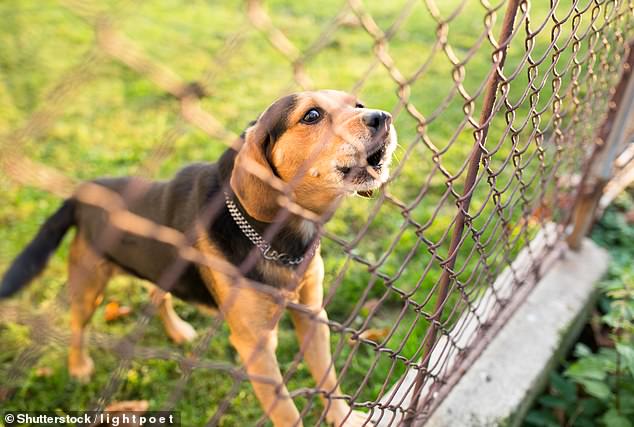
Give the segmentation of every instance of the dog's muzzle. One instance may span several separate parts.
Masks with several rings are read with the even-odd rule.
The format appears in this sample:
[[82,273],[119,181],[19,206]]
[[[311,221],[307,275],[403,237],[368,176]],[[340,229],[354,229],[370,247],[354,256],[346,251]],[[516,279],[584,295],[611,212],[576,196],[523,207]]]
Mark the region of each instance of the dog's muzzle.
[[395,135],[393,135],[392,117],[388,113],[378,110],[374,110],[365,113],[361,118],[363,123],[369,131],[369,135],[363,144],[363,152],[358,153],[361,158],[357,160],[357,164],[353,166],[342,167],[338,168],[343,175],[345,181],[354,187],[356,187],[355,192],[362,196],[368,197],[372,195],[374,189],[378,188],[386,179],[393,149],[395,144]]
[[366,147],[367,154],[366,159],[366,164],[376,169],[380,167],[381,163],[384,159],[386,152],[387,145],[389,142],[389,136],[392,119],[390,115],[383,111],[372,111],[365,114],[362,118],[363,122],[369,130],[371,135],[368,145]]
[[390,129],[392,121],[391,115],[383,111],[376,111],[367,112],[362,118],[363,122],[369,130],[371,135],[366,147],[366,164],[376,170],[379,169],[385,157],[387,146],[390,141]]

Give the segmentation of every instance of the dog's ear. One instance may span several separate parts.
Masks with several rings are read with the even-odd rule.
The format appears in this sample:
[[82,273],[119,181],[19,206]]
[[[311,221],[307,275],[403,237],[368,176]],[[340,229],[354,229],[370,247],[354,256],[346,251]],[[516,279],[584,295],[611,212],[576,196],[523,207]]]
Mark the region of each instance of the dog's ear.
[[[288,128],[288,117],[294,108],[296,101],[295,96],[291,95],[280,99],[270,106],[244,134],[244,142],[236,157],[230,180],[230,184],[233,191],[248,214],[260,222],[272,222],[280,207],[277,202],[280,193],[262,178],[273,178],[277,176],[271,157],[272,148],[275,143]],[[251,172],[256,163],[263,175]]]

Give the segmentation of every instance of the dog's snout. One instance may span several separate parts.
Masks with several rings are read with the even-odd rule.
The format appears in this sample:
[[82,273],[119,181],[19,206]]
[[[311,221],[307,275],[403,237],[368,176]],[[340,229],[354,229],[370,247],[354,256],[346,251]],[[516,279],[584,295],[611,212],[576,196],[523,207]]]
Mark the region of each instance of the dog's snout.
[[373,135],[380,130],[384,128],[386,124],[390,125],[389,124],[391,117],[388,113],[381,111],[372,111],[363,115],[362,118],[363,123],[368,127]]

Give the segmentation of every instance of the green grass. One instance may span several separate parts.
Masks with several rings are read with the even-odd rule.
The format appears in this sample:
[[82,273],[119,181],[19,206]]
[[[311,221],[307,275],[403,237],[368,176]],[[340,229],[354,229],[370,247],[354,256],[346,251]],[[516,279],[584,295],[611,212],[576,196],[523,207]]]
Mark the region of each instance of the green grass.
[[[118,28],[153,58],[191,82],[205,73],[212,75],[203,107],[236,134],[274,99],[296,89],[289,62],[248,22],[241,2],[168,1],[135,3],[114,0],[94,7],[111,15]],[[21,147],[24,154],[79,180],[136,173],[155,147],[181,122],[178,103],[141,75],[104,55],[61,105],[50,128]],[[536,157],[537,144],[529,137],[534,128],[528,113],[530,98],[525,98],[511,122],[518,135],[515,146],[509,137],[502,139],[507,123],[501,113],[491,123],[487,148],[503,143],[487,160],[489,169],[495,174],[510,153],[525,166],[518,175],[507,168],[491,183],[481,179],[474,194],[471,212],[483,211],[472,222],[482,242],[490,242],[471,257],[475,233],[468,233],[455,267],[471,298],[508,262],[500,251],[513,255],[536,231],[521,225],[519,218],[527,215],[541,196],[550,205],[557,190],[552,181],[530,180],[536,173],[546,174],[555,169],[562,175],[576,171],[585,153],[583,146],[543,145],[544,161]],[[94,49],[95,36],[87,19],[51,0],[0,3],[0,134],[4,135],[24,125],[68,71]],[[15,389],[15,394],[1,405],[7,409],[85,409],[93,404],[119,362],[112,352],[92,347],[97,369],[93,382],[84,386],[66,375],[66,348],[49,344],[14,378],[7,378],[19,357],[35,353],[40,345],[30,329],[10,321],[0,324],[0,382]],[[402,298],[369,272],[365,266],[347,258],[338,245],[325,238],[323,245],[330,318],[353,327],[395,327],[394,335],[384,345],[408,358],[420,356],[419,347],[428,325],[409,308],[397,328],[394,321],[405,305]],[[374,264],[388,254],[377,270],[389,276],[399,275],[393,286],[405,292],[417,290],[411,298],[432,313],[436,294],[430,292],[443,270],[393,203],[383,203],[353,252]],[[420,233],[427,242],[439,243],[438,256],[445,257],[455,214],[455,197],[446,197],[447,179],[435,170],[431,149],[417,139],[417,123],[402,110],[395,121],[401,143],[396,158],[405,165],[388,190],[409,205],[424,187],[421,202],[411,208],[410,218],[424,226]],[[442,114],[427,123],[424,137],[442,151],[440,161],[450,175],[459,173],[473,146],[473,127],[456,131],[464,120],[462,97],[444,100],[454,86],[451,63],[441,51],[432,58],[427,72],[411,86],[410,102],[428,119],[442,106]],[[0,272],[4,269],[58,205],[60,199],[40,189],[19,185],[0,171],[0,190],[4,202],[0,209]],[[317,88],[352,89],[374,60],[372,38],[359,26],[341,26],[324,49],[306,62],[306,70]],[[599,58],[613,64],[619,47],[596,46],[599,60],[580,67],[582,77],[591,69],[597,78],[583,79],[575,94],[587,102],[574,111],[569,89],[572,69],[566,65],[573,54],[570,47],[560,56],[555,69],[563,74],[560,92],[564,114],[557,128],[562,129],[574,122],[578,141],[592,134],[607,100],[600,96],[614,80],[613,73],[601,72]],[[405,370],[405,364],[362,344],[356,351],[345,334],[332,334],[339,368],[353,351],[353,362],[343,378],[343,390],[351,395],[367,379],[355,401],[374,401],[382,388],[391,386]],[[307,50],[343,5],[336,0],[308,3],[277,0],[266,3],[273,21],[301,51]],[[153,409],[163,407],[183,372],[175,361],[156,359],[134,361],[112,399],[148,399]],[[389,51],[402,75],[412,76],[432,53],[437,24],[420,3],[391,41]],[[175,408],[182,413],[183,425],[200,425],[212,416],[235,382],[221,370],[195,370]],[[214,161],[226,145],[189,126],[152,176],[165,179],[190,161]],[[64,289],[67,241],[40,279],[15,299],[27,313],[44,312]],[[132,278],[117,278],[108,289],[106,299],[117,299],[134,308],[131,317],[106,325],[99,307],[91,329],[118,338],[132,329],[148,296]],[[448,40],[456,56],[464,59],[482,31],[485,9],[477,2],[470,2],[450,25]],[[328,231],[350,242],[361,231],[378,200],[348,199],[328,226]],[[380,64],[369,75],[358,95],[369,106],[393,111],[398,102],[397,86]],[[248,383],[241,383],[220,423],[227,426],[252,424],[262,415]],[[536,69],[544,88],[532,102],[542,113],[538,131],[547,135],[553,132],[551,52]],[[485,39],[480,51],[465,64],[464,90],[473,94],[490,71],[490,46]],[[506,71],[523,67],[510,87],[510,103],[520,102],[528,81],[522,37],[511,44]],[[238,365],[223,325],[203,354],[205,359]],[[406,1],[368,2],[367,9],[385,31],[397,17]],[[182,352],[192,351],[196,343],[180,348],[167,341],[156,318],[151,320],[139,344]],[[285,372],[298,349],[289,321],[285,317],[280,328],[279,358]],[[352,310],[369,283],[373,285],[366,298],[387,296],[373,317]],[[209,319],[188,305],[177,304],[177,311],[201,332],[209,328]],[[212,60],[236,31],[241,34],[241,42],[223,64]],[[292,390],[314,385],[302,362],[289,383]],[[496,213],[489,192],[492,185],[501,192],[500,203],[514,202],[490,224],[485,220]],[[536,39],[535,58],[547,51],[551,22]],[[537,1],[530,11],[533,30],[546,16],[546,9]],[[455,321],[451,308],[460,301],[455,288],[442,320]],[[67,330],[68,320],[63,308],[54,323],[61,331]],[[448,16],[459,1],[438,2],[443,16]],[[52,376],[37,377],[36,368],[51,366]],[[306,421],[310,423],[319,415],[320,405],[314,404]],[[454,180],[455,192],[462,192],[464,172]],[[586,41],[575,55],[579,60],[589,51]],[[473,116],[478,119],[482,98],[475,102]],[[570,6],[570,0],[559,4],[562,17]],[[335,290],[329,286],[340,275],[342,283]],[[565,24],[561,38],[570,34],[570,22]],[[486,260],[486,269],[476,263],[481,254]],[[492,32],[498,34],[501,20],[499,15]],[[613,40],[613,29],[607,30],[605,40]],[[587,28],[589,21],[584,15],[580,27]],[[303,408],[307,399],[298,397],[297,402]]]
[[602,246],[609,252],[610,258],[606,274],[597,285],[598,297],[587,322],[577,341],[550,374],[548,383],[541,395],[536,398],[523,423],[524,427],[554,427],[565,425],[573,427],[616,426],[631,427],[634,413],[634,367],[631,355],[634,351],[634,340],[632,336],[634,329],[634,263],[634,226],[627,218],[634,208],[634,188],[630,187],[615,199],[592,229],[591,237],[598,244]]

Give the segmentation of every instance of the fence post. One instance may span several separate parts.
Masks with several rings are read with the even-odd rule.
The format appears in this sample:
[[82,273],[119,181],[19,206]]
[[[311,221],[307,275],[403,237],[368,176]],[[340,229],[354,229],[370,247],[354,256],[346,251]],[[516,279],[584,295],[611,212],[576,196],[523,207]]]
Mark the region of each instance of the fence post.
[[443,269],[439,284],[438,296],[431,318],[430,328],[424,338],[421,362],[416,378],[411,403],[401,425],[410,426],[414,421],[419,403],[419,398],[427,371],[430,355],[435,343],[438,330],[438,324],[442,315],[452,277],[452,273],[456,260],[467,218],[470,204],[474,189],[484,146],[486,142],[490,122],[499,84],[502,78],[502,72],[508,46],[511,40],[515,18],[519,4],[526,0],[510,0],[507,5],[499,38],[500,42],[499,47],[492,53],[493,67],[488,79],[486,91],[479,123],[481,127],[474,131],[475,142],[470,156],[468,169],[462,196],[457,200],[458,210],[455,218],[451,241],[447,259],[442,265]]
[[600,200],[605,187],[612,176],[614,162],[626,143],[626,131],[629,121],[634,114],[634,80],[631,76],[634,65],[634,41],[631,41],[628,46],[627,58],[624,63],[623,72],[620,80],[610,100],[608,114],[597,135],[597,145],[590,159],[590,163],[581,181],[579,191],[572,216],[572,230],[566,239],[570,249],[579,250],[584,237],[589,231],[595,219]]

